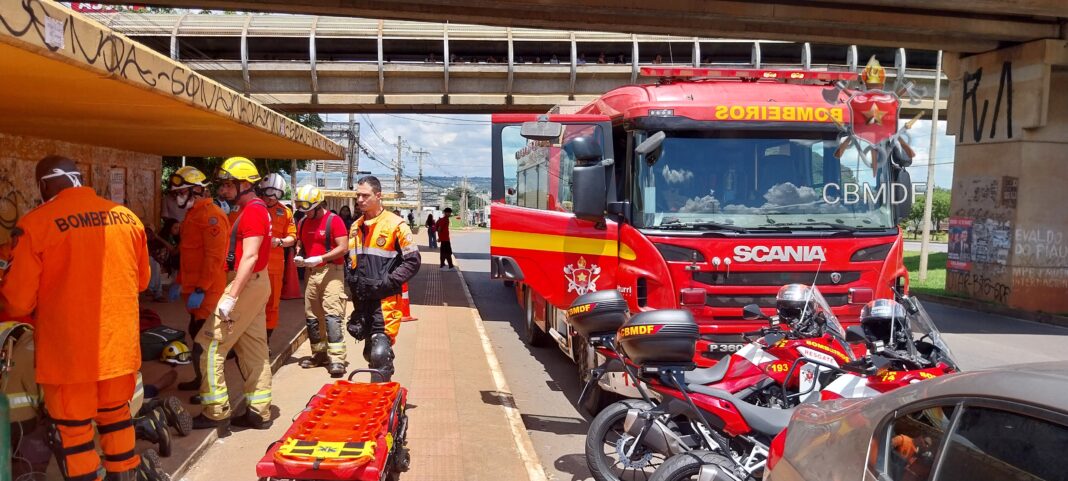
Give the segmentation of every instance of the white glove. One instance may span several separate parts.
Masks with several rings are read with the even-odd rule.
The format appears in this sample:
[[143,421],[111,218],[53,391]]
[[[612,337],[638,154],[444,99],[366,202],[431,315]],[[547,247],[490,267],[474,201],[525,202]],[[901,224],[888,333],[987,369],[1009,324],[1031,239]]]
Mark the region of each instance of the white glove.
[[305,265],[305,261],[303,257],[301,256],[295,256],[294,258],[294,262],[297,267],[304,267]]
[[224,320],[228,322],[231,322],[230,316],[231,312],[235,306],[237,299],[227,294],[224,294],[219,301],[216,310],[216,314]]
[[313,256],[303,260],[304,266],[307,267],[317,267],[322,264],[323,264],[323,260],[322,256]]

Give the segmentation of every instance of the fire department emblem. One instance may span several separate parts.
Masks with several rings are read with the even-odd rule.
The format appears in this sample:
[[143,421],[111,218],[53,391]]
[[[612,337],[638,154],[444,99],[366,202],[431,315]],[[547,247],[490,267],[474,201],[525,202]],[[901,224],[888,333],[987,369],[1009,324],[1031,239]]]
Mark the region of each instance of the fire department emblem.
[[563,269],[566,278],[568,282],[568,292],[574,292],[579,296],[592,292],[596,292],[597,288],[596,283],[601,272],[601,268],[595,264],[588,264],[584,257],[580,257],[576,263],[567,265]]
[[377,240],[376,243],[378,247],[384,247],[386,244],[386,239],[384,236],[380,236]]
[[898,125],[897,117],[899,105],[898,98],[889,92],[877,90],[857,94],[850,98],[847,104],[850,110],[852,124],[851,128],[854,136],[871,144],[877,144],[891,139],[897,131]]

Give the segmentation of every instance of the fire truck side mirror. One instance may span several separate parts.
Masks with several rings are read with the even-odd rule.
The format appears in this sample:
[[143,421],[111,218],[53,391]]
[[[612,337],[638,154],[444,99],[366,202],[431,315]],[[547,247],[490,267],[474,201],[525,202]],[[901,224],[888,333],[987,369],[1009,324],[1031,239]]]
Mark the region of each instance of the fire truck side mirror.
[[911,176],[908,171],[904,168],[893,166],[893,183],[890,197],[892,201],[891,205],[893,209],[893,213],[895,217],[895,223],[899,223],[904,219],[908,218],[911,212],[913,201]]
[[601,224],[604,220],[607,198],[606,165],[602,162],[586,165],[578,165],[574,166],[572,182],[573,212],[577,218]]
[[635,152],[640,155],[644,156],[646,162],[650,165],[654,164],[658,160],[661,146],[666,136],[665,131],[660,131],[642,141],[635,149]]
[[559,139],[563,132],[563,125],[556,122],[549,122],[547,116],[543,116],[537,121],[524,122],[521,127],[521,136],[529,140],[538,141],[550,141]]

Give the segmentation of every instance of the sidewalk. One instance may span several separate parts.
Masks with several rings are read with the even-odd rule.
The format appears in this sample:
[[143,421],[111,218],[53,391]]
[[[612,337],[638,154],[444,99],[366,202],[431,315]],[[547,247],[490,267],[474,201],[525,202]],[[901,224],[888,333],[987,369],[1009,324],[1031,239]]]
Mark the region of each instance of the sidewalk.
[[[520,419],[505,385],[495,358],[489,359],[481,321],[472,305],[460,272],[438,270],[436,251],[423,253],[424,264],[416,278],[409,284],[413,315],[417,320],[403,324],[396,344],[396,380],[409,389],[409,416],[408,445],[412,455],[411,470],[400,477],[406,481],[503,480],[545,480]],[[242,430],[215,442],[181,479],[192,481],[257,479],[254,467],[269,445],[282,436],[295,416],[322,384],[333,382],[324,369],[303,370],[295,362],[311,353],[306,342],[285,362],[274,377],[273,402],[279,413],[272,428],[266,431]],[[349,369],[365,367],[361,346],[346,335]]]

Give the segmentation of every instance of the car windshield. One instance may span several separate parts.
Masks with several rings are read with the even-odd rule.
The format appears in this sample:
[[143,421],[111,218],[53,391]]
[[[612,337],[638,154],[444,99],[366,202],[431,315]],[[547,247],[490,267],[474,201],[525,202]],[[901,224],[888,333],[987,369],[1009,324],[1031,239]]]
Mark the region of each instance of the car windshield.
[[[637,155],[632,197],[636,211],[635,221],[639,227],[681,229],[777,229],[781,228],[824,229],[885,229],[894,227],[889,203],[884,201],[890,190],[886,166],[877,164],[873,168],[870,158],[858,156],[856,149],[848,148],[839,153],[835,132],[823,130],[799,131],[695,131],[667,131],[658,156]],[[638,132],[635,143],[640,143],[648,133]]]
[[[845,338],[845,330],[833,312],[829,304],[816,285],[812,285],[808,291],[810,294],[811,302],[805,304],[814,310],[811,315],[821,317],[825,323],[825,330],[833,334],[836,339],[841,343]],[[855,360],[854,354],[847,344],[842,344],[843,350],[851,360]],[[807,313],[803,313],[802,317],[810,315]]]

